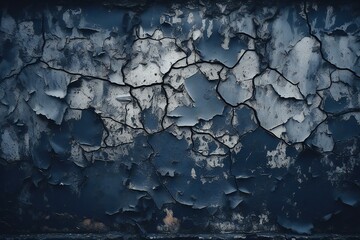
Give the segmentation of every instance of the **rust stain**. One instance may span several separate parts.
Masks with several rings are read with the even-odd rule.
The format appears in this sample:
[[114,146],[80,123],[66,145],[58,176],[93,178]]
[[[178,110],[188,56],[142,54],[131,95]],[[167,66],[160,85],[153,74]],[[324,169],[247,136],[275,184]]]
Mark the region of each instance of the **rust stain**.
[[173,216],[173,211],[168,209],[165,209],[166,215],[163,221],[165,225],[165,229],[163,230],[170,232],[177,232],[179,230],[180,226],[180,220]]

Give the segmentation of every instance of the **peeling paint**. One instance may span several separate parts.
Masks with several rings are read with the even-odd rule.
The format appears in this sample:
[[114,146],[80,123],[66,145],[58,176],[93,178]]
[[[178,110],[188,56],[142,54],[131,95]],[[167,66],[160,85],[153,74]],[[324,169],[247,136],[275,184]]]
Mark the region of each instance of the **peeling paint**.
[[0,200],[0,234],[109,233],[129,234],[132,238],[189,238],[220,234],[220,238],[236,238],[235,233],[246,239],[263,238],[269,239],[302,238],[327,239],[359,235],[360,193],[360,123],[359,4],[354,2],[291,2],[183,1],[111,1],[106,0],[89,4],[79,1],[66,4],[62,2],[33,4],[29,2],[3,3],[0,12]]

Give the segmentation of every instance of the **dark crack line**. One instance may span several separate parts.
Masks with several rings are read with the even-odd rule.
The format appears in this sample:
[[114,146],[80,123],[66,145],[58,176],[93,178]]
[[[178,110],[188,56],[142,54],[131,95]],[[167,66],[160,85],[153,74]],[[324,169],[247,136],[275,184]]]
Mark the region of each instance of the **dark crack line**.
[[352,70],[348,68],[339,67],[334,64],[326,58],[325,57],[323,51],[323,46],[321,41],[316,35],[312,33],[312,29],[309,18],[307,10],[307,1],[305,0],[304,3],[304,13],[306,17],[306,21],[308,26],[309,31],[309,35],[313,37],[320,45],[320,53],[323,60],[335,68],[341,70],[345,70],[349,71],[355,75],[356,77],[360,78],[360,76],[358,75]]

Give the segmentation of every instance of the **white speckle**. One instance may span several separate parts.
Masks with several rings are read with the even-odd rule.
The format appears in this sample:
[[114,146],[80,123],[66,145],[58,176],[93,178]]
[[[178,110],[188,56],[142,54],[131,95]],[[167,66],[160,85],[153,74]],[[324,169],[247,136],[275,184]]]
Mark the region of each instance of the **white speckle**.
[[174,24],[179,23],[181,23],[182,19],[180,17],[183,13],[181,10],[177,9],[175,11],[175,15],[172,19],[172,23]]
[[269,222],[268,215],[264,214],[260,214],[262,215],[259,215],[259,224],[262,225]]
[[267,157],[269,160],[267,165],[271,168],[285,168],[283,167],[289,168],[289,166],[293,163],[293,159],[291,157],[287,156],[286,155],[286,144],[282,142],[280,142],[274,151],[267,151]]
[[228,32],[226,32],[224,38],[223,43],[221,45],[222,48],[226,50],[230,49],[229,48],[230,38]]
[[226,221],[224,222],[218,222],[213,224],[213,227],[216,229],[221,231],[222,233],[233,232],[236,230],[236,225],[232,222]]
[[234,153],[236,153],[236,154],[240,152],[242,148],[242,144],[240,142],[237,144],[236,145],[233,149]]
[[213,20],[209,20],[209,25],[207,29],[207,37],[210,38],[212,34],[213,24]]
[[232,220],[235,221],[239,222],[240,224],[244,219],[244,217],[239,213],[233,213],[232,216]]
[[206,158],[207,164],[208,166],[213,168],[216,167],[222,167],[224,166],[223,161],[223,159],[219,157],[215,156],[211,156],[211,157]]
[[197,175],[196,176],[196,172],[194,168],[192,168],[191,171],[191,177],[194,179],[196,179]]
[[192,12],[190,12],[187,19],[187,21],[190,25],[194,20],[194,16]]
[[192,37],[194,41],[196,40],[202,36],[202,32],[200,30],[196,29],[197,30],[193,31]]
[[218,3],[215,5],[217,5],[221,12],[221,13],[225,13],[224,12],[226,9],[227,5],[223,5]]
[[333,14],[333,8],[332,6],[328,6],[327,9],[326,17],[325,22],[325,29],[329,29],[330,28],[334,25],[335,21],[336,20],[334,15]]

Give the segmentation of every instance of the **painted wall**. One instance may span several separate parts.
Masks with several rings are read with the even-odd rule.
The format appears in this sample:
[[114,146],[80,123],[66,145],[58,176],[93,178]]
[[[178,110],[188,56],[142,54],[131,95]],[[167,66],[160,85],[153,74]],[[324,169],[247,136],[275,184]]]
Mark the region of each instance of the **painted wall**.
[[128,234],[206,234],[217,233],[332,234],[360,234],[360,171],[359,166],[360,138],[360,6],[354,3],[319,4],[315,2],[249,2],[227,1],[151,2],[62,2],[39,4],[29,2],[19,7],[9,5],[2,7],[0,15],[0,233],[77,232],[101,232],[116,231]]

